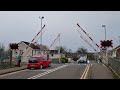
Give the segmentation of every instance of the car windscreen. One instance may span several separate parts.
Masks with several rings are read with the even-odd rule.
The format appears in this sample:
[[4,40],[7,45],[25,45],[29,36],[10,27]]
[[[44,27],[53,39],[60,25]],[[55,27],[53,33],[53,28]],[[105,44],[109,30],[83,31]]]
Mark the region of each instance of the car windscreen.
[[28,62],[31,63],[38,63],[38,58],[36,57],[31,57]]

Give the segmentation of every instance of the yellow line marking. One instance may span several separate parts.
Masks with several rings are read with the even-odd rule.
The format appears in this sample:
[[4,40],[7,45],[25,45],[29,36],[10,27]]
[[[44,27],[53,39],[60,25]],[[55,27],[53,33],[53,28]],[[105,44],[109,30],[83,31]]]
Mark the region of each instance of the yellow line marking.
[[88,73],[90,65],[87,65],[80,79],[85,79]]
[[82,79],[83,78],[88,66],[89,65],[87,65],[80,79]]
[[83,78],[84,79],[86,79],[89,69],[90,65],[89,64],[86,72]]

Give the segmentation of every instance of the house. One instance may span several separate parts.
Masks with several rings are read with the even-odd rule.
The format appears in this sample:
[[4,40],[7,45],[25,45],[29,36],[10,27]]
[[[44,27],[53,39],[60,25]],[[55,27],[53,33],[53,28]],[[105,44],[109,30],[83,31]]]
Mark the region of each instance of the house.
[[[37,56],[41,55],[44,56],[42,55],[47,56],[47,52],[49,54],[49,58],[53,60],[54,59],[59,60],[59,57],[62,57],[60,56],[64,57],[65,55],[63,51],[60,51],[60,55],[58,51],[59,50],[49,50],[47,46],[43,45],[35,44],[31,44],[28,48],[27,50],[26,48],[30,43],[25,41],[21,41],[18,45],[18,49],[14,50],[16,49],[12,50],[12,60],[15,61],[16,61],[17,56],[21,53],[24,52],[22,55],[23,56],[22,61],[22,62],[26,62],[24,63],[28,62],[28,58],[32,56]],[[41,51],[42,49],[42,53]]]
[[[41,52],[40,51],[40,47],[36,46],[35,44],[31,44],[29,48],[27,50],[26,48],[30,43],[29,42],[21,41],[18,45],[18,49],[16,50],[12,50],[12,56],[13,60],[16,60],[16,58],[20,53],[24,52],[22,56],[23,56],[22,62],[27,62],[28,61],[28,57],[41,55],[43,53]],[[26,50],[25,51],[25,49],[26,49]]]
[[112,50],[112,57],[115,58],[113,57],[120,58],[120,45],[118,46]]
[[49,57],[50,59],[54,59],[59,60],[59,57],[65,57],[65,52],[64,54],[61,50],[59,54],[59,50],[53,49],[55,50],[51,49],[53,50],[44,50],[45,53],[47,51],[49,53]]

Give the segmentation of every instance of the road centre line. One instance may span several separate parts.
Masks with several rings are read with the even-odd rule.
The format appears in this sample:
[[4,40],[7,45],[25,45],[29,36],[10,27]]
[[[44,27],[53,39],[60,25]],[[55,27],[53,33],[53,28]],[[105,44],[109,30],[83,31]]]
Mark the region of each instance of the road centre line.
[[90,65],[88,64],[85,69],[81,77],[79,78],[81,79],[85,79],[88,73]]
[[82,79],[87,69],[88,65],[87,65],[81,77],[79,78]]
[[86,72],[83,78],[84,79],[86,79],[89,69],[90,65],[89,64]]

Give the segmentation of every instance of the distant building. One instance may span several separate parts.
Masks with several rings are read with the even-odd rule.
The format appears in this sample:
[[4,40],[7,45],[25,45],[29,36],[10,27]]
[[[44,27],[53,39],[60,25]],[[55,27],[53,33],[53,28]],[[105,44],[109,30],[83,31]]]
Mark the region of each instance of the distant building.
[[78,53],[69,53],[68,51],[67,56],[68,58],[72,58],[78,56],[76,57],[80,57],[82,55]]
[[112,57],[120,58],[120,45],[118,46],[112,50]]
[[54,59],[59,60],[59,57],[65,57],[65,53],[61,52],[60,53],[59,55],[59,51],[54,49],[55,50],[44,50],[45,53],[47,51],[49,54],[50,59]]
[[[109,50],[107,52],[107,56],[112,58],[120,58],[120,45],[114,48],[115,49]],[[106,56],[105,52],[99,52],[99,55],[103,57],[105,57]]]

